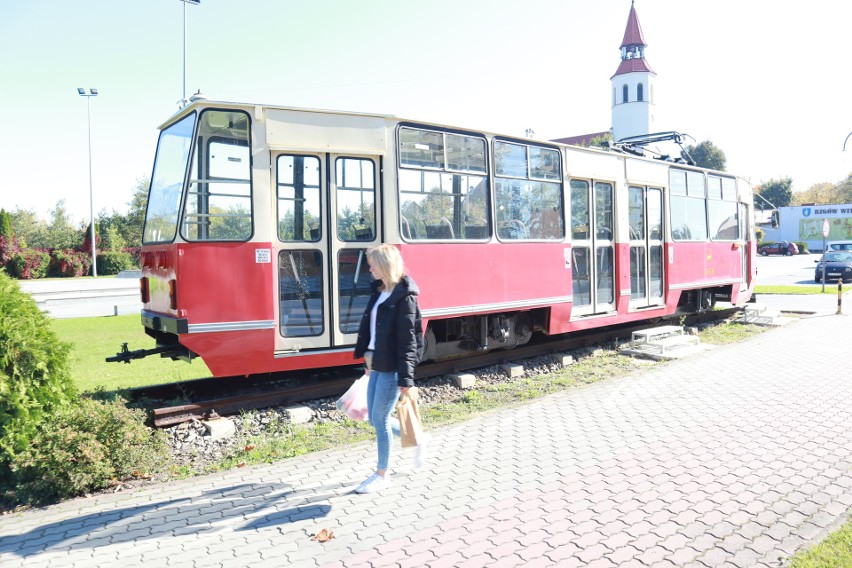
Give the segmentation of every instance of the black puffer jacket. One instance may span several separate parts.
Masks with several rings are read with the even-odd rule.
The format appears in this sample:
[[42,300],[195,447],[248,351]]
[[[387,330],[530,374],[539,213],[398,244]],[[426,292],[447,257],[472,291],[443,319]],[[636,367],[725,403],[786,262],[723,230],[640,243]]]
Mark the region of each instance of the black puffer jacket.
[[[398,372],[398,386],[407,387],[414,386],[414,370],[420,360],[423,350],[423,337],[421,316],[416,296],[420,293],[416,283],[405,275],[402,280],[396,285],[390,295],[377,309],[375,346],[372,362],[372,369],[382,372]],[[372,294],[360,323],[354,355],[356,359],[362,357],[370,344],[370,319],[372,309],[379,297],[381,281],[372,281]]]

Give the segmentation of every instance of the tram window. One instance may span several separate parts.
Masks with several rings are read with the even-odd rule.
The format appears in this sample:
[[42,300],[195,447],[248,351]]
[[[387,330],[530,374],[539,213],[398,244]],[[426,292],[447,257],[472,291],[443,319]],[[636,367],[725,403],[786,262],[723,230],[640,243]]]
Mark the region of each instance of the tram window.
[[707,185],[708,189],[708,193],[707,195],[709,199],[722,199],[722,187],[721,178],[714,176],[708,176]]
[[194,112],[161,132],[157,148],[143,234],[143,243],[172,242],[176,236],[181,197],[195,122],[197,116]]
[[591,289],[590,285],[591,279],[590,247],[574,247],[572,250],[572,272],[573,304],[576,306],[586,306],[591,304]]
[[643,240],[645,237],[645,219],[644,188],[632,186],[628,188],[630,240]]
[[375,189],[374,162],[368,159],[352,158],[337,158],[336,163],[336,203],[337,237],[343,241],[373,241],[376,235],[375,220]]
[[372,279],[366,257],[366,249],[344,249],[339,251],[338,258],[339,325],[341,333],[357,333],[361,319],[371,295],[371,285]]
[[598,239],[611,240],[614,238],[613,229],[613,189],[610,183],[595,182],[595,234]]
[[728,201],[737,201],[737,193],[736,182],[733,178],[721,177],[722,187],[722,199]]
[[526,146],[500,142],[496,142],[494,151],[495,171],[496,175],[521,178],[527,178],[527,157]]
[[614,300],[614,267],[613,248],[610,246],[596,248],[597,289],[597,304],[611,304]]
[[277,231],[279,240],[289,242],[315,242],[321,239],[320,160],[315,156],[287,155],[278,155],[276,162],[277,210]]
[[408,128],[401,128],[399,132],[400,164],[408,166],[416,166],[430,168],[444,168],[444,144],[443,133],[439,132],[419,130]]
[[324,331],[323,284],[323,262],[322,253],[317,250],[282,250],[278,256],[279,274],[279,333],[285,337],[301,337],[322,335]]
[[706,192],[705,187],[704,174],[700,172],[687,172],[687,195],[694,197],[706,197]]
[[677,241],[706,241],[708,237],[707,205],[704,173],[698,172],[671,169],[670,174],[670,224],[672,232],[672,238]]
[[464,171],[486,173],[485,146],[481,139],[467,136],[455,135],[447,133],[446,136],[447,170]]
[[573,240],[586,240],[590,238],[590,232],[589,183],[581,180],[571,180],[570,184],[571,204],[571,235]]
[[251,195],[251,179],[250,122],[246,112],[209,110],[202,113],[199,121],[198,136],[183,214],[182,235],[189,241],[207,240],[240,241],[250,238],[252,230]]
[[495,167],[495,204],[497,212],[497,236],[504,240],[561,240],[564,236],[564,223],[562,199],[562,186],[561,182],[537,181],[552,179],[561,180],[560,154],[557,150],[536,146],[496,141],[494,145]]
[[660,240],[663,238],[662,227],[662,191],[657,188],[648,188],[647,195],[647,217],[649,228],[649,239],[654,240]]
[[481,137],[405,127],[399,129],[399,146],[400,166],[398,173],[400,200],[400,230],[404,240],[483,240],[491,237],[491,228],[485,140]]
[[670,170],[670,193],[673,195],[687,195],[686,172],[681,170]]
[[711,240],[735,240],[739,239],[738,205],[736,201],[736,185],[733,179],[710,175],[708,179],[708,187],[714,189],[708,193],[711,198],[707,200],[708,214],[708,223]]

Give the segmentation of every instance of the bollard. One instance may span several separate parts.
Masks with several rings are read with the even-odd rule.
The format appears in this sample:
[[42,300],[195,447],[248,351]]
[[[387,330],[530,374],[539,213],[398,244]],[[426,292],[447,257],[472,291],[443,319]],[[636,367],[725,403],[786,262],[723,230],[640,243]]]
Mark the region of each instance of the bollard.
[[842,315],[842,279],[838,278],[838,293],[837,310],[836,315]]

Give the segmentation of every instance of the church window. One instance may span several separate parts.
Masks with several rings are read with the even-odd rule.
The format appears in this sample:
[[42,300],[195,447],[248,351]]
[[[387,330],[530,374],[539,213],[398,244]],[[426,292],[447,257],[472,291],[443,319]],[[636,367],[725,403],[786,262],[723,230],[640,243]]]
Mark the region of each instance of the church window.
[[637,86],[637,101],[641,102],[644,101],[643,90],[643,85],[644,84],[640,83]]
[[628,86],[625,84],[623,87],[623,98],[622,102],[626,104],[629,100],[628,90]]

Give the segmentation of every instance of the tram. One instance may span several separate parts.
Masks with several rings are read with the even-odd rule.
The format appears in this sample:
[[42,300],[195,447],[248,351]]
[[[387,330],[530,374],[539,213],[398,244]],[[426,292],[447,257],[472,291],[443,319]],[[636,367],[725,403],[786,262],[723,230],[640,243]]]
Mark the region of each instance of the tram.
[[384,242],[399,246],[409,273],[420,286],[427,361],[524,345],[536,334],[554,335],[708,309],[719,299],[739,305],[751,299],[756,275],[752,188],[746,180],[730,174],[603,149],[590,149],[384,115],[198,100],[183,108],[160,127],[144,225],[141,281],[142,324],[157,348],[125,352],[112,360],[127,360],[155,353],[175,359],[202,358],[216,377],[351,365],[358,324],[370,294],[366,249]]

